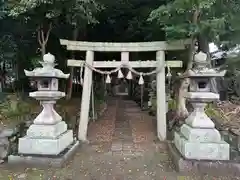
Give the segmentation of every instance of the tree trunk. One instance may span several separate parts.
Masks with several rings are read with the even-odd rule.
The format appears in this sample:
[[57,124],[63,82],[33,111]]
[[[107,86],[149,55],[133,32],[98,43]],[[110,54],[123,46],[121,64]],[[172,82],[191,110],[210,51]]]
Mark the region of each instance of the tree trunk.
[[182,80],[181,83],[178,94],[177,105],[177,116],[180,117],[186,117],[188,115],[188,111],[186,107],[186,99],[184,97],[184,93],[187,92],[189,84],[190,84],[190,82],[189,78],[186,78]]
[[3,68],[0,63],[0,93],[3,92],[3,74],[4,76],[3,70]]
[[[178,93],[177,102],[177,112],[176,112],[178,117],[180,117],[180,119],[185,117],[188,116],[188,111],[186,105],[186,98],[184,97],[184,93],[186,93],[190,84],[190,80],[189,78],[185,78],[181,81]],[[193,64],[193,60],[195,52],[195,48],[196,40],[194,36],[192,36],[191,39],[191,43],[189,47],[189,60],[187,66],[187,71],[192,68]],[[200,12],[198,8],[197,8],[194,13],[193,15],[192,24],[196,25],[198,22]]]
[[41,53],[42,57],[46,54],[46,48],[50,33],[52,29],[52,23],[50,23],[47,29],[46,33],[45,34],[45,30],[42,23],[38,28],[37,31],[38,36],[37,36],[39,44],[41,49]]
[[[70,67],[70,71],[69,86],[67,92],[66,100],[67,98],[67,100],[71,99],[72,95],[73,82],[73,78],[74,68],[72,67]],[[75,26],[75,29],[73,31],[73,39],[75,42],[78,38],[79,31],[79,27]],[[75,59],[75,54],[76,53],[72,52],[72,59]]]
[[203,35],[205,34],[200,34],[198,37],[198,49],[199,53],[201,51],[207,54],[208,55],[208,59],[207,59],[210,63],[210,57],[209,46],[209,42],[207,38],[205,38],[207,37]]
[[[199,49],[198,50],[203,52],[207,54],[207,58],[209,65],[209,67],[212,67],[213,65],[211,61],[210,53],[209,48],[209,42],[205,35],[204,34],[200,34],[198,38],[199,45]],[[215,93],[216,93],[220,92],[218,90],[216,79],[217,78],[212,78],[210,81],[211,85],[211,91]]]
[[0,78],[0,94],[2,91],[3,93],[2,82]]
[[42,58],[46,53],[46,45],[45,44],[41,44],[41,52]]
[[0,73],[1,78],[0,76],[1,85],[1,89],[3,93],[6,85],[6,62],[7,61],[3,60],[3,64],[1,69],[2,71],[1,73],[0,71],[1,75]]
[[[190,84],[190,79],[188,78],[184,78],[180,83],[180,87],[178,92],[177,103],[177,116],[180,117],[184,118],[184,117],[188,116],[188,111],[186,107],[186,98],[185,100],[184,95],[187,91],[188,93],[188,88]],[[189,60],[187,66],[187,70],[191,69],[193,65],[193,57],[195,50],[195,40],[193,39],[190,45],[189,50]]]

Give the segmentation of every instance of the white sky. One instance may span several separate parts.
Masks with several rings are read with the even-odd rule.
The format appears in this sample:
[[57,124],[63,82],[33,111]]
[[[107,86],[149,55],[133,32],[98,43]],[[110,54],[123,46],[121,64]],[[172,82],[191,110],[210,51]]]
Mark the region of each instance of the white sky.
[[214,52],[218,50],[218,48],[214,43],[210,43],[209,45],[209,49],[210,53]]

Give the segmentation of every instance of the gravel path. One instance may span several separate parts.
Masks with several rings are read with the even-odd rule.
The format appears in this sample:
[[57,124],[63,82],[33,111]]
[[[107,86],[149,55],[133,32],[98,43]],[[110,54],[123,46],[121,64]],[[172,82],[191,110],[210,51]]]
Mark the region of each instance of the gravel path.
[[3,166],[0,170],[0,180],[69,180],[196,180],[200,180],[229,179],[233,180],[239,178],[229,177],[210,177],[206,175],[180,174],[175,171],[167,153],[166,144],[156,141],[155,132],[155,128],[153,124],[152,117],[148,116],[145,112],[141,112],[137,105],[131,101],[118,99],[111,101],[108,110],[102,118],[89,125],[88,138],[90,140],[90,144],[83,144],[79,149],[73,160],[64,167],[60,169],[40,169],[20,167],[15,167],[7,168]]

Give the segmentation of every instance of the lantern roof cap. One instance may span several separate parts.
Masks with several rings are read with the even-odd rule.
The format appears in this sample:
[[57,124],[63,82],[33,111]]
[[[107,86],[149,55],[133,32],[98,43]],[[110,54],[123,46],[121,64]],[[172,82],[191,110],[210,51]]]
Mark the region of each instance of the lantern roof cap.
[[56,66],[55,61],[55,56],[50,53],[48,53],[43,56],[43,61],[40,61],[40,64],[43,66],[40,68],[38,67],[31,71],[25,70],[24,71],[26,76],[31,77],[41,77],[58,78],[62,78],[66,79],[69,78],[70,74],[64,74],[61,70],[54,68]]

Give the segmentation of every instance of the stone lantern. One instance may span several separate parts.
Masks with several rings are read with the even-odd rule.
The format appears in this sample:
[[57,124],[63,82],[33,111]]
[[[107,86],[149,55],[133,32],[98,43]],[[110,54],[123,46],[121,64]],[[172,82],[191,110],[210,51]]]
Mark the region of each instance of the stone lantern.
[[186,99],[191,103],[194,109],[190,114],[185,121],[185,124],[181,125],[180,132],[175,132],[174,137],[174,142],[175,146],[182,156],[187,159],[202,160],[229,160],[230,153],[230,149],[229,144],[222,140],[221,136],[219,132],[215,127],[214,123],[206,114],[204,109],[208,102],[209,103],[215,101],[219,99],[219,94],[211,92],[211,87],[210,80],[215,77],[222,77],[225,75],[225,71],[217,71],[213,69],[207,67],[207,55],[201,52],[196,54],[194,60],[194,66],[185,76],[186,78],[190,78],[190,90],[185,95]]
[[37,86],[38,90],[29,94],[29,96],[34,98],[39,101],[43,108],[41,113],[34,119],[33,124],[29,128],[25,136],[19,139],[18,151],[19,155],[26,155],[57,156],[74,144],[73,131],[67,129],[67,124],[63,121],[61,116],[54,110],[54,106],[57,100],[65,96],[65,93],[58,90],[58,78],[68,79],[69,74],[65,74],[60,70],[54,68],[55,64],[55,57],[49,53],[44,55],[42,63],[41,61],[42,68],[37,68],[32,71],[23,70],[28,77],[35,79],[37,82]]

